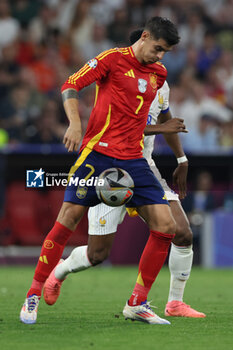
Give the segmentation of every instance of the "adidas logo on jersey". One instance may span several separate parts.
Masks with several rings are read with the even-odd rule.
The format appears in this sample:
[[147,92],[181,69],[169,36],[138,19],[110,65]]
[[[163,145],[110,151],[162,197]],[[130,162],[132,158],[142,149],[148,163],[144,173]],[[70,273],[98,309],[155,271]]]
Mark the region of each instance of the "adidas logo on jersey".
[[135,75],[133,69],[130,70],[126,73],[124,75],[134,78],[135,78]]

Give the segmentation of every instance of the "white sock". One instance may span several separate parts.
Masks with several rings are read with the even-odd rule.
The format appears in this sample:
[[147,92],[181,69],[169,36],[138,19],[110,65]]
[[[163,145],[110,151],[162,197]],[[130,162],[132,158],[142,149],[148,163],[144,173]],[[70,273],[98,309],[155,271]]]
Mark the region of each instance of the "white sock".
[[87,253],[87,245],[85,246],[81,246],[74,249],[68,258],[58,265],[55,270],[55,277],[58,279],[63,280],[68,274],[72,272],[76,272],[84,270],[92,266],[88,258]]
[[169,259],[169,267],[171,276],[170,281],[170,287],[168,301],[176,300],[179,301],[183,301],[183,296],[186,283],[189,278],[191,270],[193,258],[193,253],[192,246],[182,247],[177,246],[172,243],[171,248]]

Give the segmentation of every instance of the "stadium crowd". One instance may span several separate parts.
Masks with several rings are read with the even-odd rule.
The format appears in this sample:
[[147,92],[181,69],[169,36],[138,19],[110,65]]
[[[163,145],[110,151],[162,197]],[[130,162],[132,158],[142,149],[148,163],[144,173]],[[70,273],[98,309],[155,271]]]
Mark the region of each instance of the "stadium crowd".
[[[88,60],[103,51],[116,46],[129,46],[129,33],[136,28],[142,27],[149,16],[157,15],[169,18],[177,25],[182,40],[173,52],[166,54],[163,61],[168,70],[168,82],[171,88],[170,106],[174,116],[183,117],[189,131],[188,135],[181,135],[186,152],[208,153],[222,151],[232,152],[233,146],[233,50],[232,23],[233,0],[159,0],[43,0],[0,0],[0,74],[0,145],[27,143],[60,143],[67,125],[60,94],[60,87],[70,74],[76,71]],[[84,132],[87,124],[94,96],[94,87],[90,86],[80,95],[80,109]]]

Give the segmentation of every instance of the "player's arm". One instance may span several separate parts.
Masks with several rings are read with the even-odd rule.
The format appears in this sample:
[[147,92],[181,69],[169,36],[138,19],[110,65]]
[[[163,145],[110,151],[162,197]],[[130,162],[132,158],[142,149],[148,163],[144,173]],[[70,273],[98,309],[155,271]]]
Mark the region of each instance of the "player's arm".
[[[188,161],[185,155],[180,139],[178,134],[172,134],[164,133],[164,137],[167,143],[170,147],[175,155],[178,161],[178,165],[174,172],[173,173],[173,180],[174,184],[178,186],[179,193],[179,197],[182,199],[186,196],[187,186]],[[158,121],[161,125],[166,124],[169,120],[173,120],[172,116],[169,110],[165,113],[160,113],[159,118],[158,116]]]
[[67,117],[69,121],[69,126],[67,129],[63,139],[63,142],[68,151],[68,152],[77,151],[80,142],[82,137],[82,133],[81,122],[78,109],[78,92],[74,89],[70,88],[68,88],[62,91],[62,98],[64,107]]
[[77,72],[70,76],[67,80],[63,85],[61,90],[62,94],[63,103],[66,114],[69,121],[69,126],[64,136],[63,142],[68,150],[70,152],[78,150],[78,147],[82,137],[82,131],[80,118],[78,108],[78,92],[84,88],[84,87],[88,86],[94,82],[104,79],[108,74],[113,64],[115,56],[117,53],[117,49],[112,49],[104,52],[99,55],[95,58],[89,61]]
[[95,69],[91,66],[90,62],[95,61],[97,66],[99,60],[95,59],[90,61],[86,64],[77,72],[70,76],[67,80],[63,85],[61,90],[62,92],[62,96],[63,104],[67,117],[69,121],[69,125],[63,139],[63,142],[68,151],[68,152],[77,151],[80,142],[82,137],[81,121],[80,119],[78,107],[78,92],[87,86],[91,84],[100,78],[102,73],[101,68]]
[[[177,158],[184,156],[184,153],[182,145],[178,134],[177,133],[173,133],[167,132],[165,127],[164,133],[164,137],[167,143],[170,147]],[[177,129],[183,129],[179,131],[187,132],[185,133],[189,132],[187,131],[183,122],[185,120],[178,118],[172,118],[172,116],[170,110],[169,110],[165,113],[160,113],[158,117],[158,123],[160,123],[156,125],[164,126],[164,127],[170,123],[174,122],[174,126],[175,125],[177,125]],[[178,120],[178,124],[174,121]]]
[[144,130],[144,132],[145,136],[161,134],[172,134],[182,132],[186,133],[188,132],[184,124],[184,120],[180,118],[171,118],[166,121],[162,123],[153,125],[147,125]]

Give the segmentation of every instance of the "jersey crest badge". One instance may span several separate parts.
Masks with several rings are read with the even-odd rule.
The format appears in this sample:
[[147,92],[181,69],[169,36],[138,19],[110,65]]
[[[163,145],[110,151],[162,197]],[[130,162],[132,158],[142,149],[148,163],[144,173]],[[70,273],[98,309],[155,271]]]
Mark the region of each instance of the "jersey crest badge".
[[138,79],[138,88],[141,93],[145,93],[147,89],[147,81],[143,79]]
[[150,84],[153,90],[156,90],[157,86],[157,77],[156,73],[151,73],[149,74]]
[[97,67],[98,63],[97,59],[92,59],[87,62],[87,63],[91,68],[95,69]]

